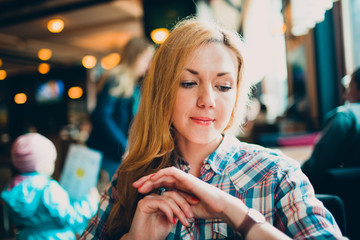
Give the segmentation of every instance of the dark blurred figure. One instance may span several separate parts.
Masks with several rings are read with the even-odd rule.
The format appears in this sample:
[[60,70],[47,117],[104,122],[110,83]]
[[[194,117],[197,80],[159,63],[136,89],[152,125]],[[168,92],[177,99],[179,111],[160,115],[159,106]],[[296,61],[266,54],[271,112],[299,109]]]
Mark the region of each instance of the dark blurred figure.
[[91,148],[101,151],[103,155],[100,178],[104,179],[104,175],[109,175],[105,177],[109,181],[121,162],[122,156],[125,152],[126,148],[129,128],[131,122],[137,111],[140,98],[140,85],[139,81],[146,73],[152,60],[154,52],[154,45],[145,38],[136,37],[132,39],[125,45],[120,64],[109,71],[104,73],[100,80],[100,89],[97,98],[97,103],[95,108],[91,115],[92,130],[86,144]]
[[[305,174],[309,177],[312,182],[317,180],[327,169],[360,166],[360,101],[360,67],[351,76],[350,82],[345,92],[346,103],[345,104],[334,109],[327,114],[326,124],[322,131],[321,136],[315,146],[311,157],[303,164],[302,169]],[[318,180],[321,181],[324,179],[319,179]]]

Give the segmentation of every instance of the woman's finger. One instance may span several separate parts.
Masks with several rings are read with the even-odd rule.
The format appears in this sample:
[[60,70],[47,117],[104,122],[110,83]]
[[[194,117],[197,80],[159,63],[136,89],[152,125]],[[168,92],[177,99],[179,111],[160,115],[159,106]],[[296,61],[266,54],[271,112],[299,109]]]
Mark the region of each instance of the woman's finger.
[[181,190],[176,186],[176,184],[178,180],[172,176],[162,176],[162,177],[155,180],[156,179],[150,179],[150,178],[144,182],[143,183],[143,184],[138,187],[138,191],[141,193],[145,194],[150,192],[158,188],[165,187],[168,189],[177,189]]
[[156,174],[149,174],[151,175],[147,175],[143,177],[142,177],[133,183],[133,186],[136,188],[138,188],[142,185],[154,175]]
[[[188,219],[193,217],[193,215],[191,212],[190,206],[188,206],[188,213],[185,212],[186,207],[186,203],[188,205],[185,200],[183,200],[183,204],[179,203],[180,202],[179,196],[181,199],[180,195],[176,195],[178,196],[178,199],[175,199],[177,198],[173,196],[177,194],[175,192],[160,196],[159,197],[165,200],[169,205],[172,210],[174,215],[179,219],[182,224],[186,226],[190,226]],[[191,216],[192,217],[188,217],[187,215]]]
[[178,191],[179,194],[191,205],[195,205],[199,203],[199,199],[193,195],[191,194],[185,193],[187,192]]
[[[139,205],[138,206],[143,209],[144,212],[151,213],[157,212],[159,211],[164,214],[170,223],[173,224],[176,222],[175,217],[179,219],[183,225],[188,226],[189,226],[189,222],[183,210],[177,203],[173,198],[174,196],[170,197],[170,194],[166,194],[169,196],[162,195],[152,194],[147,196],[143,199],[139,201]],[[183,206],[185,209],[184,205]]]
[[[190,196],[188,194],[182,193],[178,191],[167,191],[163,193],[163,196],[173,200],[176,204],[180,208],[187,218],[193,218],[194,216],[194,215],[191,209],[190,203],[187,201],[186,196]],[[189,197],[188,197],[189,199],[191,198]]]
[[157,194],[152,194],[145,197],[138,202],[138,207],[140,210],[141,208],[143,213],[149,214],[158,213],[159,211],[163,213],[166,217],[169,222],[173,224],[175,223],[175,217],[174,217],[172,209],[170,207],[164,199],[158,199],[155,195]]
[[157,188],[164,186],[168,188],[172,188],[180,190],[187,192],[192,193],[192,186],[194,186],[193,181],[196,181],[196,178],[191,175],[184,172],[174,167],[162,169],[157,172],[157,173],[143,177],[133,183],[133,187],[138,188],[138,191],[144,194],[148,193]]

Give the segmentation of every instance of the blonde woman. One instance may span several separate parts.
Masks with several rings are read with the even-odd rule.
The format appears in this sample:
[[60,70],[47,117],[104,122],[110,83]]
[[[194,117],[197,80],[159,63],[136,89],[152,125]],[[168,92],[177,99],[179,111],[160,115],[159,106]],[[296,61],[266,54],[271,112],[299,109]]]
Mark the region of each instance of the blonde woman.
[[342,238],[340,231],[332,216],[315,197],[312,187],[296,163],[292,160],[262,147],[241,142],[229,132],[242,121],[250,87],[248,83],[242,76],[246,62],[242,42],[237,34],[213,24],[203,23],[193,18],[181,21],[177,24],[166,41],[158,49],[148,74],[144,81],[143,95],[138,113],[132,126],[129,139],[129,151],[115,175],[114,181],[103,194],[98,214],[93,218],[81,239],[238,239],[241,235],[242,239],[298,239],[311,238],[315,239]]
[[131,122],[137,111],[140,98],[140,90],[139,81],[146,73],[153,57],[154,51],[154,45],[150,43],[147,39],[140,37],[136,37],[129,40],[124,48],[120,64],[102,76],[101,89],[97,97],[97,104],[91,116],[91,120],[93,129],[86,144],[92,148],[99,150],[103,153],[102,168],[109,175],[106,179],[110,179],[121,162],[121,158],[125,151],[127,143],[129,127]]

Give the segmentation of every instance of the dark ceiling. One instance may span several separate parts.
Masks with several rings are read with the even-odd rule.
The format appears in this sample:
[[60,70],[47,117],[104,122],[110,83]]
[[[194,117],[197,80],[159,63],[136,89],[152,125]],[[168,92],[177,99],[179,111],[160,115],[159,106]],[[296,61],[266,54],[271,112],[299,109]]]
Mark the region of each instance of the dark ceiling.
[[[113,51],[120,50],[130,37],[144,34],[142,19],[143,15],[142,2],[137,0],[24,0],[2,0],[0,3],[0,58],[2,61],[0,68],[7,71],[8,77],[21,73],[37,71],[37,66],[42,61],[38,59],[37,54],[38,50],[42,48],[50,48],[53,52],[53,56],[48,62],[52,66],[61,65],[70,65],[81,62],[82,57],[90,54],[100,58]],[[54,18],[60,18],[64,20],[65,26],[64,30],[60,33],[51,33],[46,29],[46,25],[49,20]]]

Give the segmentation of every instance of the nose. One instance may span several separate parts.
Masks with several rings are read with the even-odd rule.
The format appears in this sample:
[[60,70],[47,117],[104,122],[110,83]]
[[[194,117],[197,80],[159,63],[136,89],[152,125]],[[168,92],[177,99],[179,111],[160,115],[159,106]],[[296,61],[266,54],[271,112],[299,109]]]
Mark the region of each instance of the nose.
[[216,104],[215,105],[215,100],[216,94],[214,91],[213,87],[210,85],[204,85],[199,88],[198,97],[197,103],[198,107],[203,108],[214,108]]

